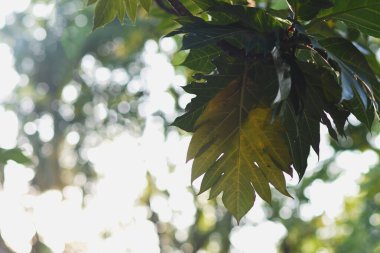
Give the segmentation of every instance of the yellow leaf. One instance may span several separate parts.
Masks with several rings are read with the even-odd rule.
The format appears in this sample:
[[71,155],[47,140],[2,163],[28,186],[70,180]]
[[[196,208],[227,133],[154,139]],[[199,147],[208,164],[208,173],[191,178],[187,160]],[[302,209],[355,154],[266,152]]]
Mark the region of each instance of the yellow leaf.
[[195,131],[188,150],[188,159],[194,159],[192,170],[192,181],[205,173],[202,183],[201,193],[211,188],[210,197],[214,197],[223,192],[223,202],[229,211],[235,216],[238,221],[248,212],[253,205],[255,198],[255,192],[267,202],[271,201],[270,183],[279,191],[288,196],[283,171],[289,171],[291,160],[285,140],[283,136],[284,129],[279,121],[270,122],[272,111],[270,107],[259,107],[254,95],[255,83],[248,75],[248,71],[245,71],[243,76],[231,82],[210,101],[205,110],[195,124]]

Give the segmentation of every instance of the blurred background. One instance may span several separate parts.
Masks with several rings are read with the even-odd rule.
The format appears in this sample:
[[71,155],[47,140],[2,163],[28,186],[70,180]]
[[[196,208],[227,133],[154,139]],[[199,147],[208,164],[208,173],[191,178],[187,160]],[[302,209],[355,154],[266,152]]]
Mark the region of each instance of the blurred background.
[[[336,142],[329,139],[324,128],[319,159],[315,154],[310,155],[308,172],[300,183],[296,177],[287,179],[293,199],[274,194],[272,207],[259,200],[238,227],[222,205],[220,199],[208,200],[208,193],[197,196],[199,180],[190,185],[190,163],[185,163],[186,150],[191,136],[169,125],[192,98],[181,90],[194,73],[177,65],[186,57],[186,52],[175,53],[180,47],[180,38],[162,38],[176,26],[161,1],[154,2],[149,18],[141,8],[137,24],[127,21],[124,25],[114,22],[104,28],[92,32],[93,6],[87,7],[84,0],[16,0],[0,2],[0,164],[0,253],[45,253],[200,252],[280,252],[285,253],[380,252],[380,174],[379,161],[380,147],[379,124],[375,124],[371,133],[354,118],[350,118],[347,128],[348,137]],[[379,77],[380,41],[360,34],[337,23],[335,29],[346,36],[355,36],[356,44],[366,55]],[[273,9],[286,6],[285,1],[255,1],[259,5],[272,4]]]

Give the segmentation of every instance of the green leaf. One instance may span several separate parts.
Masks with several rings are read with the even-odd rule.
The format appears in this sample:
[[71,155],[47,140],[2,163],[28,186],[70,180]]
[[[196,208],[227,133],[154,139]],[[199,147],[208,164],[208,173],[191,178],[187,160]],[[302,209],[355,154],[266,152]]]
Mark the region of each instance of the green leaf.
[[[190,32],[183,37],[183,44],[181,49],[184,50],[188,49],[199,48],[210,45],[210,44],[214,44],[222,40],[236,36],[243,32],[241,29],[235,27],[204,24],[202,27],[190,29],[187,31]],[[184,26],[183,29],[187,29]]]
[[[138,0],[124,0],[126,8],[126,12],[129,18],[132,22],[135,22],[136,20],[137,14]],[[120,1],[122,0],[118,0]]]
[[[115,6],[114,5],[115,1],[103,0],[99,0],[99,1],[96,6],[95,11],[94,21],[93,30],[94,30],[99,27],[101,27],[109,23],[114,20],[117,14],[117,10]],[[115,0],[119,3],[121,1],[119,0]]]
[[247,28],[253,29],[259,32],[264,33],[274,32],[274,30],[284,28],[290,24],[285,20],[277,19],[264,9],[258,8],[247,7],[240,5],[231,5],[224,3],[219,3],[211,9],[214,11],[223,12],[227,15],[236,19],[240,20],[241,25]]
[[350,1],[334,0],[334,7],[323,12],[314,20],[311,22],[313,23],[326,20],[331,19],[339,20],[345,22],[349,26],[358,30],[366,34],[376,37],[380,37],[380,2],[377,0],[352,0]]
[[152,0],[140,0],[141,6],[148,12],[150,11],[151,3],[152,5]]
[[209,9],[213,6],[217,4],[218,3],[214,0],[190,0],[193,2],[202,9],[204,10],[208,10]]
[[255,82],[255,72],[248,70],[246,65],[243,75],[233,80],[208,103],[205,110],[195,123],[195,131],[188,150],[188,160],[193,158],[192,181],[206,172],[201,192],[211,188],[210,197],[223,192],[223,203],[238,221],[253,205],[255,192],[266,201],[270,201],[270,195],[269,182],[282,193],[288,196],[283,171],[288,171],[291,163],[285,140],[282,135],[283,131],[282,124],[277,120],[270,124],[272,110],[268,107],[257,107],[261,97],[256,95],[260,85]]
[[222,53],[221,52],[220,50],[214,46],[206,46],[206,47],[195,49],[191,49],[189,53],[189,54],[185,60],[181,65],[189,68],[196,71],[204,73],[209,73],[216,68],[215,67],[215,66],[212,62],[212,60]]
[[[354,95],[352,99],[344,102],[345,107],[361,122],[366,126],[368,130],[371,130],[371,128],[374,118],[375,114],[373,106],[370,103],[370,105],[366,107],[359,95],[357,91],[355,89],[353,90],[354,94]],[[368,105],[369,101],[367,101]]]
[[122,24],[126,15],[128,15],[129,19],[133,22],[135,22],[137,13],[138,0],[98,0],[95,10],[93,30],[97,28],[101,27],[113,21],[117,17]]
[[180,128],[186,131],[190,132],[194,132],[194,126],[195,122],[204,110],[208,102],[219,92],[232,80],[236,78],[240,75],[244,67],[244,63],[233,58],[225,55],[221,57],[215,58],[214,62],[218,69],[218,75],[202,75],[202,79],[207,82],[195,82],[188,85],[183,88],[188,93],[196,95],[186,107],[185,110],[187,111],[183,115],[175,119],[175,121],[171,124]]
[[12,160],[18,163],[23,164],[27,164],[31,163],[31,160],[23,154],[21,150],[17,148],[13,148],[15,149],[0,149],[0,164],[6,164],[8,160]]
[[329,113],[334,122],[335,125],[338,132],[341,136],[346,136],[344,130],[345,125],[347,121],[348,117],[351,113],[347,110],[343,108],[337,106],[333,106],[333,105],[326,108],[326,112]]
[[[287,145],[288,145],[295,170],[296,170],[300,180],[301,180],[304,174],[307,167],[307,159],[309,155],[310,151],[310,142],[306,133],[302,131],[299,122],[299,118],[296,114],[292,105],[289,101],[285,101],[282,107],[282,117],[285,130],[284,132],[286,136]],[[303,126],[307,126],[304,123]]]
[[305,21],[313,19],[321,10],[330,8],[334,6],[332,2],[329,0],[287,0],[288,4],[296,19],[300,18],[301,20],[305,20]]
[[348,41],[342,38],[326,38],[328,39],[318,40],[319,44],[326,50],[331,58],[339,65],[340,71],[340,79],[342,87],[342,100],[349,100],[353,99],[355,91],[357,97],[361,99],[361,103],[366,107],[368,106],[368,100],[374,103],[378,103],[380,100],[379,94],[373,91],[372,87],[378,87],[379,83],[375,75],[364,57],[357,48]]

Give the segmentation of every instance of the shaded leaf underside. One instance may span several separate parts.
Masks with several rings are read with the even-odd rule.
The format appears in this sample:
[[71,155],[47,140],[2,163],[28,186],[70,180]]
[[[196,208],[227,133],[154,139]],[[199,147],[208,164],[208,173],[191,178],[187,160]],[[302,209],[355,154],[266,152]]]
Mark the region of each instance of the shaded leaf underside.
[[282,125],[277,121],[270,123],[271,111],[270,107],[256,107],[256,103],[254,91],[254,82],[247,75],[247,70],[242,77],[231,82],[209,102],[205,110],[195,124],[195,131],[189,147],[188,159],[194,159],[192,170],[192,181],[205,173],[202,183],[201,192],[211,188],[210,197],[214,197],[223,192],[223,201],[228,210],[239,220],[254,204],[255,192],[268,203],[271,198],[269,183],[282,193],[288,196],[283,171],[289,171],[291,161],[285,141],[282,136]]

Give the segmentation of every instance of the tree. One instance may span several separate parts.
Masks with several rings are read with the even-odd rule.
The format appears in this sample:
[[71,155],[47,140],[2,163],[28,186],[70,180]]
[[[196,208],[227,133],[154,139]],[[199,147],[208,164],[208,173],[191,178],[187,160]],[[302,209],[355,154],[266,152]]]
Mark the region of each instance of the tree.
[[[272,10],[269,1],[263,8],[248,6],[256,3],[228,3],[209,0],[193,1],[198,7],[189,9],[179,1],[171,0],[171,12],[179,16],[176,20],[181,26],[166,36],[183,35],[182,50],[191,49],[183,65],[200,73],[194,76],[194,81],[184,88],[186,92],[197,95],[186,108],[185,114],[174,120],[173,125],[194,133],[189,147],[187,159],[193,160],[192,181],[203,175],[201,193],[209,189],[211,198],[223,193],[223,203],[235,217],[239,221],[253,205],[256,194],[270,204],[271,198],[270,184],[283,194],[290,196],[286,189],[284,173],[292,175],[294,169],[301,180],[305,172],[310,148],[319,154],[320,123],[327,127],[332,138],[338,141],[338,135],[344,137],[347,118],[352,114],[370,129],[374,119],[378,116],[379,88],[377,64],[366,59],[373,59],[374,55],[368,47],[372,37],[380,37],[379,15],[380,5],[376,0],[359,2],[335,1],[288,1],[288,9]],[[113,1],[99,0],[95,8],[94,29],[107,24],[117,17],[122,23],[126,15],[135,22],[138,1]],[[141,0],[142,7],[148,11],[150,3]]]
[[[45,118],[52,119],[54,131],[52,140],[42,141],[36,133],[26,133],[22,142],[31,144],[38,160],[34,184],[42,190],[63,187],[79,172],[91,180],[96,174],[86,158],[80,155],[87,145],[89,137],[103,138],[115,125],[140,129],[144,124],[138,114],[136,104],[140,103],[148,91],[130,94],[126,86],[111,82],[109,86],[92,86],[92,80],[83,73],[83,59],[90,54],[104,66],[112,69],[119,66],[127,67],[132,63],[139,68],[143,65],[136,62],[144,40],[150,38],[156,39],[165,34],[182,40],[182,50],[190,50],[181,65],[191,70],[190,84],[184,87],[185,91],[196,96],[172,125],[194,133],[188,152],[188,160],[193,159],[192,180],[203,176],[201,192],[209,190],[211,198],[223,194],[223,204],[239,221],[254,204],[256,194],[269,203],[272,198],[271,185],[284,195],[290,195],[286,189],[284,173],[292,175],[294,169],[300,179],[304,176],[311,147],[318,154],[321,124],[327,127],[331,138],[341,142],[348,138],[358,141],[353,127],[346,121],[352,113],[367,129],[360,126],[361,138],[368,132],[377,114],[379,94],[378,81],[380,69],[374,53],[378,48],[380,4],[375,1],[349,2],[337,0],[333,1],[236,1],[230,2],[201,0],[165,2],[158,0],[152,7],[150,1],[120,0],[88,1],[95,6],[94,30],[92,35],[88,26],[67,29],[64,34],[58,33],[65,24],[75,23],[78,14],[67,15],[71,1],[60,4],[55,14],[63,21],[57,26],[46,23],[48,37],[34,47],[24,47],[34,40],[27,36],[17,40],[16,57],[19,72],[28,74],[31,86],[20,87],[8,106],[17,110],[23,125]],[[230,216],[225,213],[211,226],[202,226],[205,216],[200,207],[189,239],[195,250],[203,248],[215,231],[220,231],[224,251],[229,249],[228,235],[231,227]],[[306,223],[298,218],[290,221],[282,220],[278,212],[282,203],[275,197],[271,219],[295,226],[283,243],[283,251],[294,250],[292,236],[308,225],[312,239],[318,221]],[[65,156],[61,149],[67,149],[67,135],[77,133],[82,137],[73,145],[69,145],[69,151],[79,154],[73,170],[57,162]],[[301,202],[306,200],[303,191],[314,179],[330,180],[323,169],[310,178],[303,180],[295,196]],[[96,115],[83,109],[100,105],[107,110],[107,118],[96,119]],[[31,113],[15,101],[23,101],[25,94],[33,98],[35,112]],[[4,151],[3,160],[26,161],[17,149],[16,153]],[[142,202],[149,206],[151,197],[157,190],[152,179]],[[65,88],[80,91],[74,100],[62,99]],[[116,109],[124,101],[128,101],[131,109],[127,112]],[[5,30],[6,38],[13,38],[20,30]],[[173,230],[169,229],[174,247],[180,247],[180,242],[175,240]],[[87,18],[93,16],[89,7],[81,13]],[[33,60],[34,68],[29,70],[25,58]],[[151,220],[160,225],[158,215],[153,212]],[[362,220],[368,219],[369,211],[364,211]],[[112,21],[117,17],[126,27]],[[333,146],[339,151],[339,144],[332,142]],[[27,34],[25,27],[21,34]],[[175,23],[170,19],[176,16]]]

